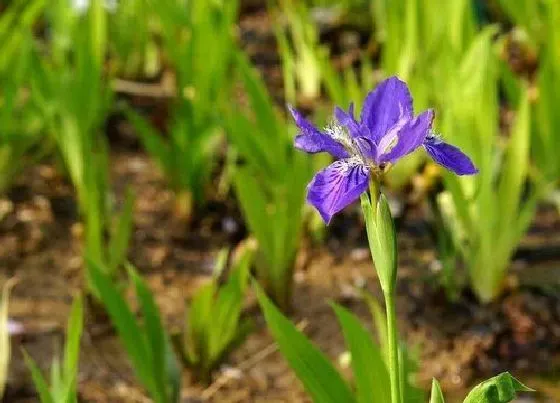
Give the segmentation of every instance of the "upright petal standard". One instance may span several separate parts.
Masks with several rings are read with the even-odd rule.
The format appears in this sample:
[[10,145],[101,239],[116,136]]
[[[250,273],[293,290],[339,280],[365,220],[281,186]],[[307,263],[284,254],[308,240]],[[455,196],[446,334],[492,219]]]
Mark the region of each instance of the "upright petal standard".
[[406,84],[396,77],[390,77],[378,85],[365,99],[359,122],[355,119],[352,104],[347,112],[335,106],[333,122],[323,130],[319,130],[293,108],[288,107],[300,131],[294,141],[295,147],[308,153],[327,152],[338,159],[326,168],[316,174],[308,186],[307,201],[317,209],[326,223],[330,222],[332,216],[357,199],[367,190],[371,175],[382,175],[390,165],[395,164],[398,160],[423,146],[435,162],[459,175],[470,175],[478,172],[471,160],[456,147],[449,144],[433,134],[432,127],[435,112],[429,109],[414,117],[412,97]]

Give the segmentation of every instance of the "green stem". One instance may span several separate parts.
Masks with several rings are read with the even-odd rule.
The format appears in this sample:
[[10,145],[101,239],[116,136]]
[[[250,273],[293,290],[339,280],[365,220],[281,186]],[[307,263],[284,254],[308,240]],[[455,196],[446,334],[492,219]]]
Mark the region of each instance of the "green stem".
[[401,403],[400,379],[399,364],[399,350],[395,303],[394,292],[385,293],[385,302],[387,319],[387,323],[389,358],[389,369],[391,389],[391,403]]
[[379,198],[380,186],[378,181],[377,180],[377,179],[372,176],[369,182],[369,190],[371,205],[373,209],[374,213],[374,217],[376,214],[377,205]]

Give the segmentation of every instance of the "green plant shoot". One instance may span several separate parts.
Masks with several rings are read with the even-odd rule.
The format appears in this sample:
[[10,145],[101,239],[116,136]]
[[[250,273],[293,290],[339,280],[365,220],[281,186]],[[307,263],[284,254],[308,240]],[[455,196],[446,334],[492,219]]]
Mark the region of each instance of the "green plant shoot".
[[63,359],[61,363],[58,358],[54,359],[51,365],[50,381],[52,382],[50,386],[33,359],[24,351],[25,360],[31,372],[32,378],[40,398],[41,403],[77,403],[77,385],[78,365],[80,349],[80,342],[83,325],[83,305],[81,297],[76,297],[72,305],[69,318],[66,337],[66,341]]
[[133,268],[129,266],[129,275],[135,291],[143,321],[138,320],[117,287],[113,283],[112,279],[105,274],[108,270],[93,260],[88,260],[89,275],[93,285],[99,293],[99,297],[106,308],[110,318],[118,333],[121,341],[128,355],[137,378],[147,391],[155,403],[178,403],[180,399],[180,385],[181,381],[180,372],[171,343],[162,323],[159,311],[155,303],[152,293]]
[[230,81],[228,77],[231,73],[235,46],[232,30],[237,16],[238,0],[220,2],[171,0],[155,1],[151,0],[149,9],[158,17],[159,31],[163,39],[165,53],[172,65],[175,75],[175,91],[171,106],[171,114],[166,130],[168,135],[166,139],[142,116],[130,108],[124,109],[146,148],[156,161],[166,176],[176,196],[176,215],[187,223],[196,209],[201,206],[207,195],[207,188],[221,140],[221,118],[219,114],[220,106],[226,99]]
[[192,367],[195,375],[204,382],[210,382],[211,371],[217,367],[226,357],[232,348],[244,341],[252,327],[251,321],[241,316],[245,294],[248,282],[249,272],[253,257],[253,251],[247,248],[230,270],[224,283],[220,285],[220,278],[227,261],[227,250],[223,250],[217,265],[215,274],[209,283],[202,286],[198,289],[187,309],[184,334],[180,339],[176,340],[186,366]]
[[288,309],[290,305],[294,264],[303,225],[302,215],[306,181],[310,178],[312,165],[310,160],[293,149],[292,145],[293,139],[286,121],[277,114],[262,82],[253,70],[244,56],[239,54],[237,66],[254,116],[250,116],[238,110],[230,110],[228,116],[228,134],[243,163],[235,168],[234,177],[235,190],[250,231],[258,243],[258,249],[255,261],[257,276],[271,297],[283,309]]
[[39,143],[42,138],[43,121],[35,103],[33,94],[27,98],[25,91],[29,88],[33,50],[33,36],[32,27],[40,15],[45,4],[44,0],[35,0],[30,2],[18,1],[13,2],[0,16],[0,167],[0,193],[6,191],[16,177],[25,166],[37,159],[48,150],[47,146],[40,147]]
[[467,267],[471,286],[481,301],[488,302],[496,298],[501,292],[511,257],[532,219],[541,190],[529,177],[530,125],[530,113],[528,89],[522,88],[516,110],[516,116],[509,139],[502,149],[498,123],[498,76],[497,63],[492,41],[493,29],[489,28],[479,34],[461,63],[457,78],[447,86],[448,105],[443,111],[443,132],[448,134],[459,146],[472,156],[481,173],[473,177],[459,178],[444,172],[444,183],[447,191],[438,196],[438,203],[444,222],[452,236],[454,248]]

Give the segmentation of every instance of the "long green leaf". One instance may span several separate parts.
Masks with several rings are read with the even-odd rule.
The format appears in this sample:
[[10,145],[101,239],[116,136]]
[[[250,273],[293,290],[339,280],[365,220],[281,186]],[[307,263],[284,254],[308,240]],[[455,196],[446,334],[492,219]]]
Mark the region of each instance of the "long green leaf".
[[315,403],[335,403],[346,402],[351,403],[356,401],[346,383],[324,354],[322,353],[285,317],[281,313],[268,298],[255,281],[254,285],[260,305],[264,313],[267,324],[276,341],[281,352],[301,381]]
[[151,292],[146,285],[132,267],[129,267],[129,272],[136,289],[136,294],[138,298],[144,319],[144,327],[146,336],[151,368],[158,394],[154,399],[163,403],[170,401],[167,395],[166,387],[170,383],[175,384],[181,380],[175,379],[170,379],[167,369],[167,360],[174,357],[166,357],[169,349],[170,352],[169,340],[162,323],[159,312],[154,300]]
[[121,340],[128,354],[138,378],[153,395],[157,397],[157,391],[154,380],[155,375],[150,366],[151,361],[146,338],[144,333],[138,324],[134,315],[112,281],[104,274],[104,269],[97,263],[88,258],[88,272],[94,287],[99,293],[101,300],[105,306],[110,317],[117,330]]
[[63,377],[62,381],[64,382],[62,395],[67,403],[73,402],[76,398],[76,386],[80,348],[80,342],[82,333],[84,317],[83,308],[83,302],[81,296],[75,298],[71,308],[67,329],[67,334],[64,357]]
[[246,220],[251,231],[255,236],[259,244],[259,248],[261,248],[266,256],[272,261],[274,261],[274,249],[273,245],[275,232],[271,226],[270,218],[268,213],[269,209],[267,203],[267,199],[265,191],[259,184],[252,172],[245,168],[239,168],[235,173],[234,179],[238,197]]
[[390,386],[389,374],[380,350],[374,343],[370,334],[362,325],[357,318],[342,306],[332,303],[331,305],[335,312],[343,332],[347,347],[351,354],[351,361],[357,392],[357,402],[362,403],[389,403],[391,400],[389,384]]
[[135,198],[133,192],[128,190],[122,211],[118,217],[116,227],[110,239],[108,255],[109,261],[108,265],[111,273],[115,273],[117,269],[125,260],[133,225],[133,218],[134,202]]
[[169,144],[165,142],[158,131],[154,129],[148,121],[131,107],[126,106],[123,110],[127,118],[132,124],[141,140],[148,153],[155,158],[160,167],[167,175],[171,175],[173,166],[172,161],[171,151]]
[[49,389],[49,387],[41,371],[33,359],[29,356],[25,350],[23,350],[24,359],[28,368],[30,369],[33,381],[34,384],[38,392],[41,403],[56,403]]

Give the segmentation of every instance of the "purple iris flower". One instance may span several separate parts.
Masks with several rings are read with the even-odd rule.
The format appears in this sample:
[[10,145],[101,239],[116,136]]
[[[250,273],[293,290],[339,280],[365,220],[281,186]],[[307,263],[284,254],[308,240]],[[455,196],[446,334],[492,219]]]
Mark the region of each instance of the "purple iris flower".
[[309,153],[327,152],[334,156],[337,160],[316,174],[308,186],[307,200],[319,211],[324,221],[329,223],[333,215],[354,201],[368,189],[370,176],[380,174],[390,165],[422,146],[437,163],[459,175],[470,175],[478,172],[471,160],[456,147],[446,143],[432,132],[433,110],[429,109],[414,117],[412,98],[407,85],[396,77],[390,77],[381,83],[366,97],[359,122],[354,117],[352,104],[347,112],[337,107],[334,111],[335,121],[322,131],[313,126],[301,113],[289,106],[289,108],[300,131],[295,139],[295,147]]

